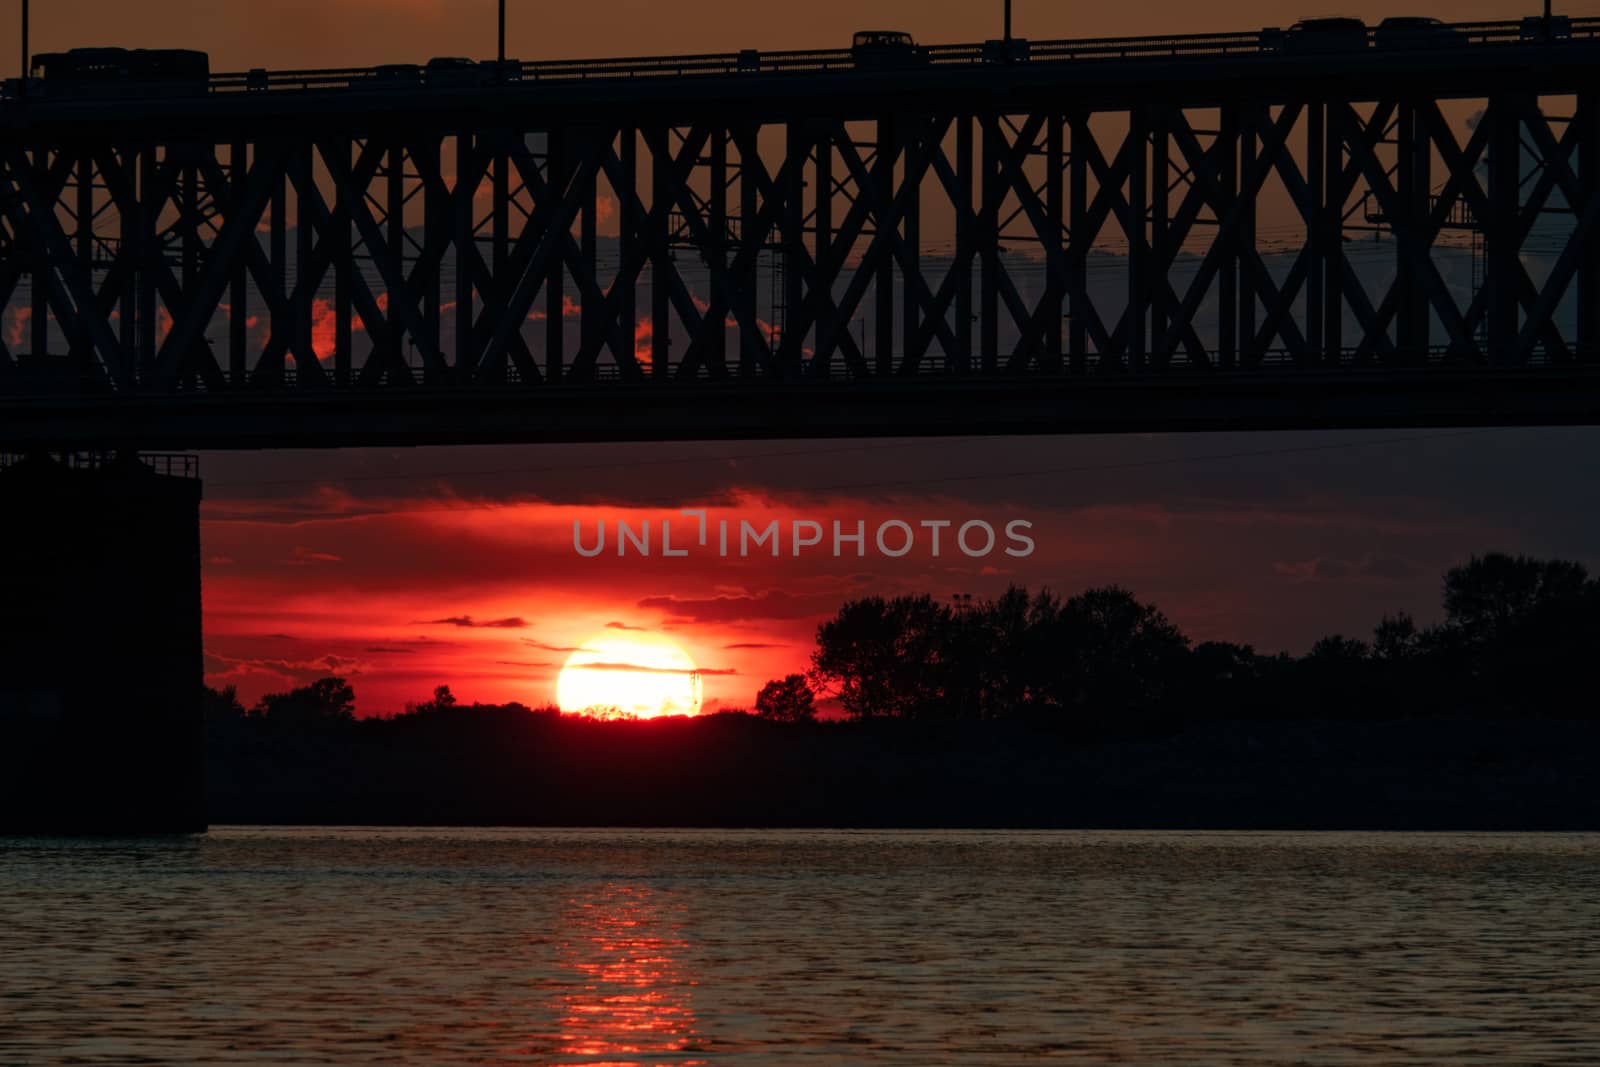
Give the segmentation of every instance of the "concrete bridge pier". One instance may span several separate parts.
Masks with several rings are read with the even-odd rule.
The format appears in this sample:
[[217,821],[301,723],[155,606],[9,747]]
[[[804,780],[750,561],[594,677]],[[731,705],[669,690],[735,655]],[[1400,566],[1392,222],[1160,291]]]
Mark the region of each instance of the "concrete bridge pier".
[[199,515],[202,491],[196,457],[40,453],[0,457],[0,834],[170,834],[205,830]]

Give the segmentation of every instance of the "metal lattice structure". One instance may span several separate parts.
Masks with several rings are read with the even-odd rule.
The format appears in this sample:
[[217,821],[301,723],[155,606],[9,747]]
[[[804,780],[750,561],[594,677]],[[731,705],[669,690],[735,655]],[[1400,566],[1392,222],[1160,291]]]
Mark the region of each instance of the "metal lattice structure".
[[213,447],[353,443],[1596,421],[1600,414],[1600,109],[1600,20],[1577,20],[1568,39],[1528,41],[1518,24],[1460,27],[1460,47],[1341,55],[1263,53],[1258,35],[1033,44],[1028,61],[996,61],[991,47],[930,49],[928,62],[899,69],[858,68],[844,52],[521,66],[492,85],[387,85],[360,71],[218,77],[201,93],[91,100],[47,96],[0,104],[0,443],[9,447]]

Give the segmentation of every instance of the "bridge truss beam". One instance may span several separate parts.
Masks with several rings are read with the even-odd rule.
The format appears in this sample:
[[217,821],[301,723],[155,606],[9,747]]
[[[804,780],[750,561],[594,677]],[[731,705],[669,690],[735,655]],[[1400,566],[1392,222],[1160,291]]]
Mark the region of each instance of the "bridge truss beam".
[[[305,412],[375,406],[372,424],[400,393],[494,395],[501,411],[527,410],[527,426],[504,425],[496,439],[588,435],[553,415],[565,390],[609,388],[619,419],[665,403],[694,419],[692,384],[736,386],[762,410],[803,413],[781,396],[867,397],[897,382],[917,395],[956,394],[973,378],[1065,396],[1157,377],[1196,396],[1276,387],[1313,421],[1309,389],[1332,374],[1402,374],[1420,382],[1479,372],[1526,372],[1588,391],[1600,359],[1600,110],[1589,78],[1563,92],[1525,90],[1506,80],[1473,103],[1405,81],[1389,92],[1336,91],[1333,82],[1310,80],[1274,94],[1219,94],[1192,108],[1176,93],[1136,95],[1113,105],[1068,92],[890,96],[868,108],[807,104],[776,112],[736,106],[484,109],[407,117],[376,110],[341,118],[263,122],[222,137],[215,122],[151,121],[109,131],[90,123],[32,123],[0,130],[0,439],[17,446],[52,437],[48,419],[96,409],[106,442],[135,432],[116,411],[216,412],[205,442],[228,445],[227,412],[320,397]],[[283,443],[343,442],[337,424],[299,430],[286,423]],[[1175,421],[1249,425],[1249,411],[1230,408]],[[1482,390],[1461,421],[1537,418],[1484,408]],[[1588,421],[1600,405],[1586,400],[1560,417]],[[1159,427],[1129,404],[1126,429]],[[946,411],[951,428],[970,432],[956,405]],[[892,432],[893,426],[859,425],[836,432]]]

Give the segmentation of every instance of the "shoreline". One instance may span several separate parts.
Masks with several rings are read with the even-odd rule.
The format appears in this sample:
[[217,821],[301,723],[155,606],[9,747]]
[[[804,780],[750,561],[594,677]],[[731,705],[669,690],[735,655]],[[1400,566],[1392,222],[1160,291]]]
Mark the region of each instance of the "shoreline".
[[519,730],[460,726],[323,739],[263,738],[211,752],[207,808],[212,825],[622,829],[1035,830],[1552,833],[1600,831],[1600,798],[1592,788],[1600,723],[1556,720],[1230,721],[1199,723],[1154,736],[1089,738],[1013,724],[822,724],[794,727],[734,716],[668,723],[529,722]]

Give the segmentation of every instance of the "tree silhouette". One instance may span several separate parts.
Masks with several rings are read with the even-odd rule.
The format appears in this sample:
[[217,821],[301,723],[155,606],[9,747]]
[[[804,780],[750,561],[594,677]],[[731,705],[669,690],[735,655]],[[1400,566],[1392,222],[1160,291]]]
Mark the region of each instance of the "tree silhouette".
[[1505,635],[1513,628],[1532,619],[1535,614],[1553,604],[1581,599],[1587,586],[1588,572],[1580,563],[1559,560],[1543,561],[1528,557],[1492,553],[1448,572],[1444,584],[1444,605],[1448,625],[1460,633],[1468,645],[1478,645]]
[[246,717],[246,709],[237,697],[237,687],[231,685],[219,690],[208,686],[203,688],[202,703],[205,719],[210,724],[227,725],[237,723]]
[[813,692],[805,677],[799,674],[791,674],[780,680],[769,681],[759,693],[756,702],[756,713],[763,718],[786,722],[812,721],[815,717],[815,705]]
[[1374,657],[1383,661],[1393,663],[1408,661],[1421,654],[1424,648],[1424,635],[1419,631],[1413,618],[1407,613],[1403,612],[1392,616],[1385,615],[1375,630],[1372,651]]
[[439,685],[434,688],[431,700],[418,703],[407,703],[404,714],[413,716],[418,715],[427,716],[451,712],[458,707],[457,699],[448,685]]
[[975,603],[962,598],[951,608],[928,597],[871,598],[847,603],[834,618],[819,627],[813,675],[821,684],[834,686],[845,709],[854,717],[952,718],[1009,717],[1066,710],[1075,714],[1154,710],[1181,680],[1188,655],[1188,639],[1153,606],[1139,603],[1129,592],[1115,587],[1089,591],[1062,603],[1046,591],[1035,597],[1016,587],[995,601]]
[[1132,593],[1115,586],[1090,590],[1063,603],[1053,617],[1041,615],[1038,624],[1044,630],[1056,656],[1052,664],[1046,665],[1040,688],[1048,703],[1076,714],[1106,715],[1124,711],[1149,712],[1166,702],[1188,662],[1188,640],[1155,606],[1140,603]]
[[1453,688],[1453,701],[1491,715],[1570,715],[1579,710],[1590,717],[1596,714],[1592,697],[1586,695],[1574,702],[1573,695],[1593,693],[1595,657],[1600,656],[1600,583],[1589,580],[1587,570],[1579,563],[1494,553],[1474,560],[1447,573],[1444,590],[1446,622],[1438,637],[1435,657]]
[[354,722],[354,690],[343,678],[329,677],[286,693],[268,694],[252,710],[251,715],[272,723],[293,726],[328,726]]
[[952,612],[926,595],[897,597],[891,600],[875,597],[847,603],[833,619],[819,625],[813,661],[814,675],[821,683],[836,686],[841,705],[853,717],[866,718],[885,716],[922,717],[943,715],[947,710],[945,677],[953,656],[947,641],[952,632]]
[[1312,647],[1307,657],[1311,662],[1330,666],[1336,668],[1346,668],[1354,664],[1365,663],[1370,657],[1372,649],[1364,642],[1339,635],[1332,635],[1321,639]]
[[1026,589],[1012,585],[997,599],[975,607],[968,603],[958,617],[963,624],[965,661],[971,669],[967,683],[973,708],[970,716],[1002,719],[1019,717],[1030,712],[1039,698],[1044,666],[1053,661],[1056,651],[1050,644],[1040,621],[1054,618],[1060,609],[1060,601],[1047,590],[1031,597]]

